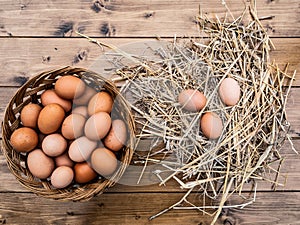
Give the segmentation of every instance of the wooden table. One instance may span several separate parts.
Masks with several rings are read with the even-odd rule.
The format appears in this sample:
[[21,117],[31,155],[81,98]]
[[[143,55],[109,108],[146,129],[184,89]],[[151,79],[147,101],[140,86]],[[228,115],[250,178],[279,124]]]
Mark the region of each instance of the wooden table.
[[[16,91],[27,79],[36,74],[43,71],[68,65],[88,68],[102,52],[98,47],[79,37],[75,31],[86,34],[103,42],[113,44],[117,46],[141,40],[149,40],[159,37],[170,40],[174,35],[181,36],[197,36],[197,27],[194,21],[200,2],[202,10],[212,16],[216,13],[222,14],[224,8],[219,0],[206,1],[188,0],[183,1],[175,0],[154,0],[150,1],[142,0],[137,1],[129,0],[73,0],[67,1],[47,0],[0,0],[0,64],[1,68],[0,91],[0,114],[2,119],[6,104]],[[195,211],[185,210],[169,212],[152,221],[148,221],[149,217],[179,200],[184,193],[175,182],[171,182],[160,188],[157,184],[137,187],[118,184],[105,193],[88,202],[81,203],[71,202],[60,202],[37,197],[22,187],[9,171],[2,153],[0,159],[0,224],[174,224],[209,224],[212,218]],[[243,209],[224,210],[218,221],[219,224],[300,224],[300,156],[295,154],[287,142],[282,151],[285,156],[284,164],[281,171],[287,178],[286,186],[278,188],[276,192],[271,191],[271,185],[267,182],[260,182],[255,203]],[[278,62],[281,67],[289,61],[289,73],[296,69],[300,72],[300,0],[257,0],[259,17],[273,17],[262,21],[264,25],[268,30],[277,49],[272,53],[272,57]],[[300,82],[297,78],[291,91],[287,107],[288,117],[291,123],[291,134],[296,149],[300,149],[300,95],[299,88]],[[228,0],[227,4],[237,16],[243,8],[242,0]]]

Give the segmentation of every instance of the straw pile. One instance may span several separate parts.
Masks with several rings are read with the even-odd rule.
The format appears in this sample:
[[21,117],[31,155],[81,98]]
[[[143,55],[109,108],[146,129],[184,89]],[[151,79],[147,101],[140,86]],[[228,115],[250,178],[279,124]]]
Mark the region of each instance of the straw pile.
[[[127,81],[121,90],[125,95],[130,96],[131,106],[134,112],[135,121],[139,128],[136,132],[138,142],[144,139],[151,139],[151,146],[146,154],[136,157],[143,162],[145,166],[151,163],[162,165],[165,170],[155,172],[164,185],[169,179],[175,179],[181,187],[187,191],[181,200],[150,218],[150,220],[172,209],[196,209],[213,216],[212,225],[216,221],[223,207],[243,207],[255,201],[255,194],[258,180],[267,180],[273,183],[274,188],[279,185],[280,167],[282,159],[280,151],[283,141],[287,139],[291,142],[287,133],[290,125],[286,119],[285,107],[288,95],[295,73],[290,76],[283,71],[270,59],[269,52],[275,47],[257,17],[254,1],[239,17],[235,18],[230,14],[221,20],[217,17],[213,20],[201,14],[196,18],[201,32],[205,33],[206,38],[200,39],[192,38],[187,41],[181,40],[169,44],[167,48],[163,48],[155,53],[160,55],[161,60],[153,61],[146,61],[141,58],[134,58],[135,66],[131,67],[124,67],[115,72],[121,77],[114,81]],[[180,91],[189,88],[197,89],[203,92],[208,100],[205,108],[199,112],[195,113],[186,112],[177,102],[177,98]],[[199,129],[199,120],[205,111],[215,111],[221,118],[225,127],[221,136],[218,140],[211,140],[206,138]],[[240,85],[242,91],[240,100],[237,105],[230,107],[225,106],[221,101],[218,95],[218,88],[221,81],[227,77],[234,78]],[[198,205],[188,200],[188,196],[195,190],[204,201],[208,198],[212,200],[209,204]],[[241,197],[241,204],[224,206],[233,193],[238,193]],[[252,185],[252,195],[244,196],[242,192],[248,184]],[[275,180],[269,180],[266,175],[266,170],[272,170],[276,173]],[[245,15],[249,12],[251,19],[245,24]],[[273,168],[272,164],[276,161],[280,162],[278,168]],[[167,170],[168,176],[162,176]],[[132,57],[124,54],[125,57]]]

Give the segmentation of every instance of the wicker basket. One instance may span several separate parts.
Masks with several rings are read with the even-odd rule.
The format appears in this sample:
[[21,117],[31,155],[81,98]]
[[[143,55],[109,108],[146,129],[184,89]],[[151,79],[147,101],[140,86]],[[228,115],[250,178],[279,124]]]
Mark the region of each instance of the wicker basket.
[[[114,185],[121,177],[132,158],[134,146],[134,120],[131,114],[130,109],[126,101],[119,92],[114,84],[97,74],[82,68],[76,68],[66,67],[61,69],[45,72],[38,75],[32,78],[22,86],[12,98],[6,109],[2,126],[2,150],[7,162],[8,167],[19,182],[28,189],[40,196],[53,199],[79,201],[88,200],[94,196],[102,193],[105,189]],[[47,89],[53,88],[55,83],[58,78],[67,75],[72,75],[80,78],[86,83],[99,91],[104,89],[110,93],[115,99],[114,108],[127,124],[128,128],[128,137],[127,145],[118,154],[118,159],[121,162],[116,172],[108,179],[100,178],[91,183],[81,185],[77,184],[71,185],[64,189],[54,189],[51,185],[49,180],[41,180],[34,177],[26,166],[26,155],[15,151],[10,143],[10,137],[14,130],[20,126],[20,112],[24,106],[31,102],[36,103],[40,103],[40,96],[42,92]]]

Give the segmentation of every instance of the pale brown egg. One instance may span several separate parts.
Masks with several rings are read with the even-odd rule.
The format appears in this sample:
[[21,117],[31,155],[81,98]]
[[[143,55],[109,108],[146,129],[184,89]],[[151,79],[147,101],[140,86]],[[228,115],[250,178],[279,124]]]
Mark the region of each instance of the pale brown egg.
[[241,92],[240,86],[236,80],[232,78],[225,78],[221,83],[219,87],[219,95],[224,104],[225,104],[228,106],[233,106],[237,104],[240,98]]
[[55,157],[54,161],[55,160],[56,167],[63,166],[73,167],[74,163],[69,157],[68,152],[65,153],[59,156]]
[[62,134],[66,139],[70,139],[71,140],[81,136],[84,132],[84,129],[86,118],[79,114],[70,114],[69,116],[65,118],[62,124],[61,130]]
[[88,111],[89,115],[92,115],[98,112],[105,112],[110,113],[112,110],[113,103],[113,99],[110,94],[104,91],[101,91],[93,96],[89,102],[88,105]]
[[31,103],[27,105],[22,109],[20,116],[21,121],[24,126],[32,128],[37,128],[37,122],[39,114],[42,109],[42,108],[40,105],[32,103]]
[[79,78],[74,76],[68,75],[67,76],[63,76],[58,79],[55,84],[55,92],[62,98],[72,100],[76,97],[76,98],[80,96],[84,93],[86,84]]
[[54,163],[53,159],[45,154],[41,149],[35,149],[28,154],[27,161],[28,168],[32,174],[33,175],[38,178],[43,179],[45,179],[49,177],[54,169],[55,166]]
[[109,114],[105,112],[99,112],[93,115],[86,121],[84,130],[85,134],[85,136],[92,140],[98,141],[99,140],[105,137],[108,133],[110,129],[111,125],[111,118]]
[[16,129],[12,134],[10,138],[10,142],[13,148],[18,152],[28,152],[32,150],[37,146],[38,142],[38,135],[33,129],[25,127],[21,127],[21,128]]
[[73,141],[70,146],[68,152],[70,159],[76,162],[82,162],[88,160],[90,156],[94,149],[96,149],[97,145],[97,142],[95,141],[90,140],[86,137],[84,136],[82,136]]
[[85,117],[86,119],[88,116],[88,111],[86,106],[78,106],[72,109],[72,114],[79,114]]
[[221,119],[216,113],[212,112],[206,112],[202,117],[200,123],[201,128],[202,132],[206,137],[211,139],[215,139],[219,138],[223,131],[223,124]]
[[104,145],[111,150],[116,151],[118,151],[125,145],[127,137],[127,132],[126,125],[122,120],[118,119],[115,119],[117,120],[113,120],[111,128],[108,134],[104,139]]
[[186,110],[193,112],[199,111],[205,107],[207,100],[203,93],[197,90],[191,89],[186,89],[188,90],[183,90],[178,96],[178,101],[181,106]]
[[56,188],[64,188],[68,186],[72,183],[74,177],[74,173],[72,169],[70,167],[66,166],[59,166],[61,167],[57,167],[53,172],[50,179],[51,179],[51,184]]
[[79,97],[74,99],[73,102],[76,105],[88,105],[88,103],[93,96],[97,93],[96,90],[88,86],[86,86],[84,93]]
[[113,174],[116,170],[118,165],[118,161],[114,153],[106,148],[98,148],[92,153],[91,158],[91,164],[93,169],[99,174],[103,176],[108,176]]
[[75,177],[75,181],[78,183],[86,183],[96,178],[97,177],[97,173],[93,170],[87,162],[84,162],[80,163],[76,163],[74,167]]
[[55,157],[60,155],[63,154],[67,147],[67,142],[64,137],[60,134],[59,133],[55,133],[53,134],[47,135],[44,139],[42,143],[42,149],[45,154],[51,157]]
[[65,116],[65,112],[63,108],[59,105],[55,103],[51,103],[51,104],[45,106],[41,111],[38,118],[38,127],[41,132],[45,134],[48,134],[56,132],[59,128],[60,127]]
[[41,98],[42,105],[44,106],[48,105],[52,103],[56,103],[63,107],[65,111],[66,112],[70,111],[72,107],[72,102],[68,100],[62,98],[58,96],[54,90],[49,89],[42,93]]

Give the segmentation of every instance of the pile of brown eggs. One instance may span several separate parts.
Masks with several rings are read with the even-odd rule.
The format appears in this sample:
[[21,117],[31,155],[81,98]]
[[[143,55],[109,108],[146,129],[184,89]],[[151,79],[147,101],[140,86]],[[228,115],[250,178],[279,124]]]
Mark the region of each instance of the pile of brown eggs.
[[[196,112],[202,110],[206,105],[207,99],[203,93],[197,90],[191,89],[186,89],[181,92],[178,96],[178,101],[181,106],[187,111]],[[223,131],[223,123],[220,117],[217,113],[208,111],[204,113],[201,118],[200,123],[200,127],[203,135],[210,139],[215,139],[219,138]],[[241,91],[238,83],[235,79],[231,78],[225,78],[220,84],[218,91],[220,98],[225,105],[229,106],[233,106],[237,104],[240,98]]]
[[104,91],[98,92],[84,83],[80,78],[69,75],[60,77],[56,82],[54,89],[45,90],[41,95],[41,103],[31,103],[27,105],[22,109],[20,117],[22,126],[15,130],[10,137],[10,142],[15,151],[26,154],[27,158],[26,165],[34,177],[41,179],[49,179],[54,188],[64,188],[74,183],[87,183],[97,178],[99,175],[104,177],[112,175],[116,171],[118,164],[116,153],[122,149],[127,139],[127,127],[123,120],[118,118],[112,119],[111,114],[113,107],[114,99],[108,92]]

